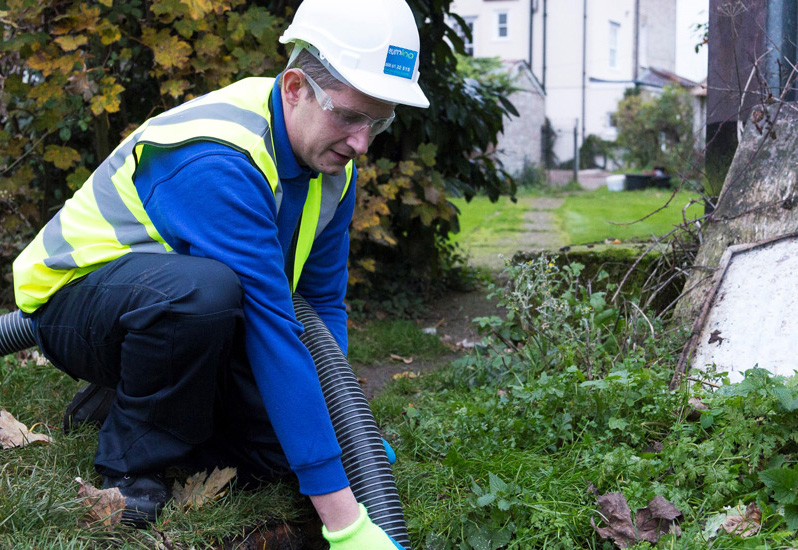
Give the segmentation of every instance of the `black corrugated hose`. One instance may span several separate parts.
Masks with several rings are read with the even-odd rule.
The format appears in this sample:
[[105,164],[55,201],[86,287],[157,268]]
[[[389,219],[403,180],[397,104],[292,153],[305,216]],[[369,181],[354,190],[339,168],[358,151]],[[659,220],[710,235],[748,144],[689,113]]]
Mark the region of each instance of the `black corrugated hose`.
[[[367,508],[372,521],[406,549],[411,549],[401,504],[381,436],[366,398],[347,360],[327,328],[309,304],[300,295],[294,294],[294,303],[297,319],[304,325],[305,331],[301,338],[313,357],[336,435],[342,450],[343,465],[356,499]],[[31,347],[35,345],[31,321],[16,311],[0,315],[0,357]]]
[[366,398],[347,360],[327,328],[309,304],[299,294],[294,294],[294,307],[297,319],[304,325],[305,331],[301,339],[309,350],[314,360],[335,432],[343,453],[343,464],[356,499],[366,507],[372,521],[406,549],[411,548],[401,504],[381,436]]
[[21,316],[17,310],[0,316],[0,357],[35,346],[32,324],[30,320]]

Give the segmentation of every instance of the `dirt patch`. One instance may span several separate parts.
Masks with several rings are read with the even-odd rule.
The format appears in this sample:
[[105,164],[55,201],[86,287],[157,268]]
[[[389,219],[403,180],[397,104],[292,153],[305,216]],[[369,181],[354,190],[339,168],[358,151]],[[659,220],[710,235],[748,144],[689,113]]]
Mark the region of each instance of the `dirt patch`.
[[418,360],[409,356],[404,359],[413,359],[409,364],[400,360],[387,360],[374,365],[352,364],[353,370],[360,380],[366,397],[370,399],[380,392],[395,376],[405,372],[420,375],[440,367],[460,357],[469,350],[480,337],[472,319],[478,317],[496,315],[503,315],[503,309],[497,306],[495,298],[487,298],[487,289],[481,288],[470,292],[451,291],[428,304],[424,314],[417,322],[422,329],[435,329],[435,334],[451,349],[451,353],[433,360]]

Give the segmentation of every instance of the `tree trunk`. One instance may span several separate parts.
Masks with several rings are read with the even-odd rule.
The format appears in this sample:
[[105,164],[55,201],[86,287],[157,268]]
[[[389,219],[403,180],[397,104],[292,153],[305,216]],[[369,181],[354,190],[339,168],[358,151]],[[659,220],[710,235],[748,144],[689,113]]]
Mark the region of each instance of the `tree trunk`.
[[778,103],[767,107],[761,106],[755,108],[730,167],[714,212],[704,222],[702,243],[693,269],[685,286],[685,294],[676,308],[675,317],[680,324],[688,327],[696,317],[711,288],[712,278],[728,246],[758,242],[798,231],[798,163],[798,103]]

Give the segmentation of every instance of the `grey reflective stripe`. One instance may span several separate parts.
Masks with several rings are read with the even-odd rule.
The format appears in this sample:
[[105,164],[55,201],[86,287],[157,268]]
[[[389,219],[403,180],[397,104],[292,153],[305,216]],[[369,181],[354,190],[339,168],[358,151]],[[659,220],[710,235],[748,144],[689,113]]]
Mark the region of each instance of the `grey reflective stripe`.
[[72,253],[74,249],[69,243],[65,241],[62,234],[61,215],[61,209],[56,214],[45,226],[42,233],[43,241],[43,245],[48,255],[44,260],[45,265],[52,269],[72,269],[78,267],[75,262]]
[[274,193],[274,197],[276,208],[276,212],[279,213],[283,196],[283,191],[281,182],[278,180],[277,186],[275,188]]
[[144,226],[133,214],[125,204],[111,178],[124,164],[126,160],[132,153],[135,146],[135,140],[130,140],[121,146],[101,164],[95,172],[93,190],[96,203],[103,218],[112,226],[118,242],[124,245],[129,245],[132,251],[142,251],[142,244],[149,252],[153,247],[153,243],[157,243],[161,252],[165,250],[164,245],[152,239]]
[[315,234],[314,239],[318,237],[334,216],[341,199],[343,190],[347,183],[347,174],[345,169],[340,175],[332,176],[322,175],[322,194],[319,218]]
[[[281,182],[278,175],[278,180],[274,190],[274,196],[276,207],[276,212],[279,213],[283,196],[283,191]],[[264,138],[264,142],[267,152],[276,165],[277,162],[273,146],[271,133],[268,131]]]
[[[140,127],[132,137],[117,148],[93,173],[93,193],[101,215],[113,228],[118,242],[138,252],[167,252],[165,245],[152,239],[145,228],[126,206],[111,178],[125,163],[137,144],[141,135],[148,126],[165,126],[199,120],[223,120],[236,123],[255,135],[265,136],[264,142],[271,159],[276,160],[269,134],[269,123],[262,115],[227,103],[201,103],[202,97],[185,104],[192,106],[175,112],[168,111],[149,120],[146,126]],[[78,267],[72,255],[74,248],[64,239],[59,212],[45,227],[43,233],[43,244],[48,256],[44,261],[47,267],[55,269],[72,269]],[[274,193],[278,212],[282,199],[282,187],[279,181]],[[198,141],[206,136],[198,136]]]
[[[263,136],[268,132],[269,122],[259,114],[236,106],[224,103],[214,103],[200,104],[174,112],[168,111],[149,120],[149,126],[161,126],[191,122],[197,120],[221,120],[238,124],[254,134]],[[267,148],[271,149],[270,140],[266,140]],[[274,158],[273,151],[269,150],[270,156]]]

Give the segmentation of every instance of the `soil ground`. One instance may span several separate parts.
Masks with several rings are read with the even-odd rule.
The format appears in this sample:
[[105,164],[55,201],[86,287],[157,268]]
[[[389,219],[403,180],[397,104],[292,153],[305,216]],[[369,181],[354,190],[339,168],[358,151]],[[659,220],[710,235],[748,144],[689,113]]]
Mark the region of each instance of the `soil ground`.
[[503,315],[494,298],[487,298],[488,292],[483,286],[470,292],[458,291],[450,291],[426,305],[425,313],[417,322],[422,329],[435,329],[435,333],[451,351],[444,356],[431,360],[418,360],[414,358],[411,363],[389,359],[373,365],[352,364],[353,370],[360,380],[366,397],[370,399],[379,393],[394,376],[405,372],[420,375],[440,367],[460,357],[477,343],[481,337],[472,321],[476,317],[496,315]]

